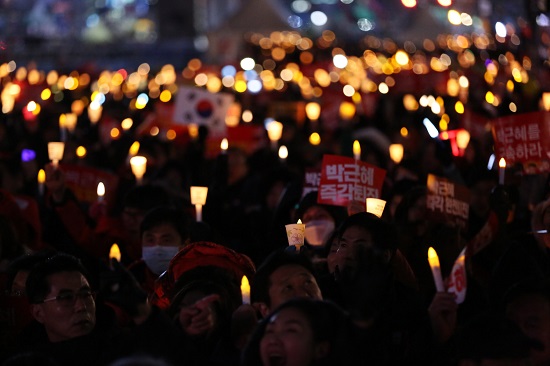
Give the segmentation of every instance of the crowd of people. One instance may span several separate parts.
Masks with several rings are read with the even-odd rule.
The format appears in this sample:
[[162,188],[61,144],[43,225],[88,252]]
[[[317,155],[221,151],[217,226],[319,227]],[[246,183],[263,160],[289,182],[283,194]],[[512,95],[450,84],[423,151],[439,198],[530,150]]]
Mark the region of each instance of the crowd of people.
[[[70,149],[92,133],[69,135],[64,156],[57,168],[47,158],[45,142],[58,139],[57,125],[28,130],[6,118],[0,121],[0,188],[1,362],[2,366],[27,365],[251,365],[550,365],[550,190],[548,174],[524,175],[521,169],[509,168],[504,185],[487,165],[490,134],[482,138],[473,137],[463,156],[453,156],[447,141],[432,138],[420,127],[403,140],[406,155],[400,163],[393,163],[372,133],[361,137],[361,160],[387,170],[381,198],[388,202],[381,217],[365,212],[362,205],[335,206],[319,203],[317,190],[304,191],[304,170],[320,168],[323,154],[350,155],[353,132],[364,126],[347,124],[319,148],[304,143],[299,129],[287,120],[281,142],[289,147],[289,159],[281,161],[266,141],[251,152],[233,146],[210,160],[205,155],[206,130],[183,144],[140,135],[141,153],[149,158],[144,180],[135,180],[126,157],[132,136],[115,141],[97,140],[86,158],[77,157]],[[470,194],[468,222],[464,228],[429,217],[426,206],[426,175],[431,173],[468,187]],[[118,178],[116,189],[104,200],[85,202],[68,186],[65,168],[69,163],[114,173]],[[429,246],[438,251],[443,279],[449,278],[456,259],[465,248],[466,296],[461,302],[451,292],[437,291],[427,255]],[[200,221],[190,200],[189,189],[193,184],[210,187]],[[285,226],[298,220],[305,224],[305,245],[289,246]],[[39,189],[35,173],[45,168],[45,190]],[[243,294],[240,284],[244,275],[250,280],[250,296]],[[34,159],[20,160],[21,149],[34,149]],[[109,256],[113,242],[120,248],[120,259]]]

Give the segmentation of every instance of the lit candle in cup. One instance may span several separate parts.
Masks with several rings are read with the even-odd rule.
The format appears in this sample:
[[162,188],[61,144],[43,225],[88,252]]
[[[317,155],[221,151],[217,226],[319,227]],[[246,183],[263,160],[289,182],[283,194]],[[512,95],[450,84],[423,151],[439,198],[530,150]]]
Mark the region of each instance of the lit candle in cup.
[[305,232],[305,224],[302,224],[301,220],[297,220],[299,221],[295,224],[289,224],[285,225],[288,241],[290,246],[294,245],[298,249],[304,244]]
[[40,169],[38,173],[37,179],[38,183],[38,191],[40,196],[42,196],[44,193],[44,186],[46,175],[44,169]]
[[283,129],[283,125],[281,122],[275,121],[270,121],[266,126],[267,131],[268,133],[268,137],[271,142],[272,149],[275,150],[277,147],[278,142],[280,139],[282,135]]
[[434,279],[435,285],[437,292],[444,292],[445,290],[443,282],[440,268],[440,264],[438,256],[435,250],[431,246],[428,251],[428,258],[432,273]]
[[103,182],[99,182],[97,188],[97,202],[99,203],[103,202],[104,197],[105,193],[105,186]]
[[242,303],[245,304],[250,304],[250,286],[248,278],[245,276],[243,276],[241,281],[241,285]]
[[499,183],[500,185],[504,185],[505,180],[505,176],[506,162],[504,158],[501,158],[499,161]]
[[198,222],[202,221],[202,206],[205,204],[207,196],[208,188],[206,187],[194,186],[190,186],[191,204],[195,205],[196,217],[196,221]]
[[143,156],[141,156],[137,155],[139,156],[134,156],[130,159],[130,163],[132,171],[136,179],[138,185],[142,183],[142,179],[146,171],[147,159]]
[[403,145],[401,144],[391,144],[389,147],[389,151],[390,157],[395,164],[399,164],[401,161],[403,157],[404,152]]
[[64,143],[62,142],[49,142],[48,145],[48,152],[49,158],[52,162],[54,169],[57,169],[59,161],[62,160],[63,155],[64,151]]
[[353,150],[354,158],[357,162],[358,161],[361,159],[361,149],[360,144],[358,140],[355,140],[353,144]]
[[378,217],[381,217],[383,213],[386,203],[386,201],[381,199],[375,198],[370,198],[370,197],[366,199],[366,211],[375,215]]
[[116,259],[119,263],[121,259],[121,254],[119,246],[115,243],[111,246],[109,253],[109,258],[112,259]]

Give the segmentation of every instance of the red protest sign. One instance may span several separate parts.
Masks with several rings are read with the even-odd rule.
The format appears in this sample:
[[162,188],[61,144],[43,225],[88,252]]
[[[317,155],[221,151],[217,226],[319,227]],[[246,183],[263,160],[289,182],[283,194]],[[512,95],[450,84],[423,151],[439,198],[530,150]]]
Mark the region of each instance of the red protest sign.
[[318,195],[318,203],[347,207],[350,201],[358,201],[365,205],[365,201],[367,197],[380,198],[382,187],[386,173],[385,170],[370,164],[348,157],[332,155],[324,155],[322,165],[321,176]]
[[76,165],[64,164],[60,165],[60,167],[64,174],[67,186],[72,190],[79,201],[90,204],[97,200],[97,187],[99,182],[103,182],[105,189],[105,198],[107,202],[110,202],[110,197],[115,194],[116,188],[118,184],[118,177],[111,173],[94,168]]
[[436,222],[444,222],[453,226],[465,228],[468,220],[469,210],[470,192],[466,187],[450,181],[444,178],[429,174],[427,181],[427,187],[428,191],[426,203],[427,213],[428,218]]
[[508,167],[517,163],[522,164],[524,171],[528,174],[536,174],[550,171],[550,113],[546,112],[534,112],[530,113],[509,116],[496,119],[493,124],[493,135],[495,142],[495,150],[497,157],[497,161],[501,158],[505,159]]

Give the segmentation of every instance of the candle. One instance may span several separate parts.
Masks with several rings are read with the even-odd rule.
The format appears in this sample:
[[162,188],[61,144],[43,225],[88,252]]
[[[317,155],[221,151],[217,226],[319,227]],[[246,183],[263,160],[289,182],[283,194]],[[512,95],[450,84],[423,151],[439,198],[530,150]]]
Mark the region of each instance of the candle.
[[196,221],[198,222],[202,221],[202,207],[205,203],[207,197],[208,187],[192,186],[190,188],[191,204],[195,205]]
[[428,251],[428,258],[431,269],[433,276],[437,292],[444,292],[445,290],[441,274],[439,259],[437,254],[435,250],[431,247],[430,247]]
[[245,304],[250,304],[250,287],[248,278],[245,276],[243,276],[241,281],[241,285],[242,303]]
[[64,151],[64,142],[49,142],[48,145],[48,151],[49,159],[53,161],[52,162],[54,169],[57,169],[59,161],[62,159]]
[[299,221],[295,224],[291,224],[285,225],[289,245],[293,245],[299,248],[304,244],[305,230],[305,224],[302,224],[301,220],[297,220]]
[[501,158],[499,161],[499,183],[500,185],[504,185],[505,180],[505,176],[506,162],[504,158]]
[[375,198],[370,198],[370,197],[366,199],[366,211],[375,215],[378,217],[381,217],[383,213],[386,203],[386,201],[381,199]]
[[146,171],[146,169],[147,159],[143,156],[134,156],[130,159],[130,163],[132,171],[137,181],[138,185],[142,183],[142,179]]
[[401,144],[391,144],[389,147],[389,151],[390,157],[395,164],[399,164],[401,161],[403,157],[404,152],[403,145]]
[[109,258],[112,259],[116,259],[119,263],[121,259],[121,254],[119,246],[115,243],[111,246],[109,253]]
[[99,182],[97,188],[97,200],[99,203],[103,202],[104,197],[105,193],[105,186],[103,182]]
[[286,146],[285,145],[281,145],[278,152],[279,159],[280,157],[280,161],[284,163],[285,162],[287,157],[288,157],[288,150]]
[[357,161],[361,160],[361,149],[360,144],[358,140],[355,140],[353,144],[353,149],[354,159]]
[[221,142],[220,147],[222,155],[227,153],[228,146],[228,142],[227,138],[224,138]]
[[38,190],[40,195],[42,196],[44,193],[44,186],[46,175],[44,169],[40,169],[38,173],[37,179],[38,183]]
[[267,131],[268,133],[268,137],[271,142],[271,145],[274,150],[277,148],[277,144],[279,139],[281,138],[283,129],[283,125],[281,122],[275,121],[270,121],[266,126]]

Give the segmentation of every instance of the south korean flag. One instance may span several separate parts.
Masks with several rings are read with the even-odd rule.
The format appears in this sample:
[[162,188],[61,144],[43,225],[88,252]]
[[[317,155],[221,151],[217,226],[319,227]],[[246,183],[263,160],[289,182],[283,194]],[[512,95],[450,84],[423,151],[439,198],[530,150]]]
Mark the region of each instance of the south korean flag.
[[226,93],[218,93],[214,94],[198,87],[180,87],[176,96],[175,107],[173,118],[174,123],[185,125],[191,124],[204,125],[208,127],[211,136],[225,136],[226,132],[226,127],[225,120],[227,112],[234,100],[233,95]]

